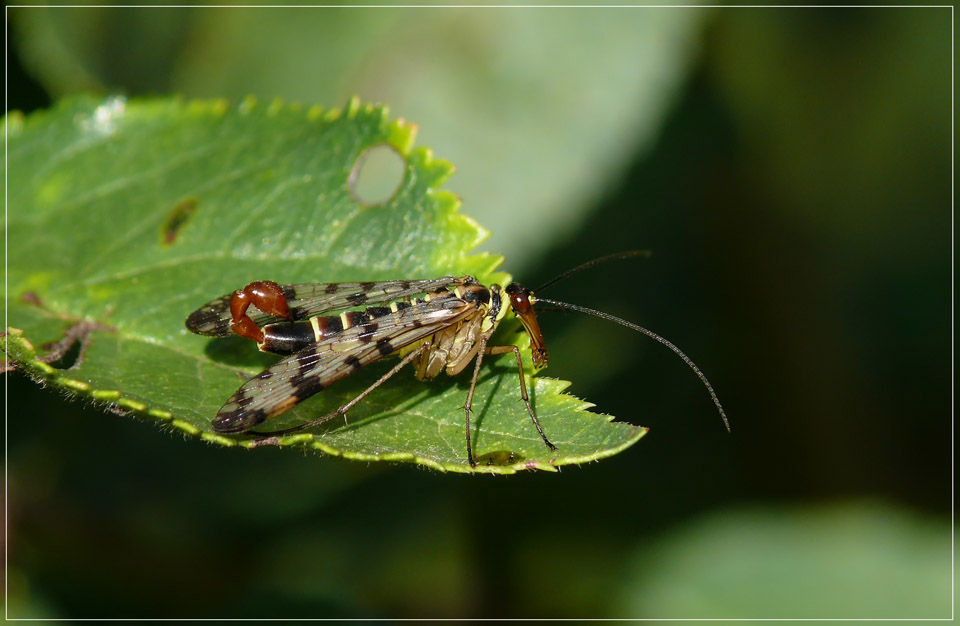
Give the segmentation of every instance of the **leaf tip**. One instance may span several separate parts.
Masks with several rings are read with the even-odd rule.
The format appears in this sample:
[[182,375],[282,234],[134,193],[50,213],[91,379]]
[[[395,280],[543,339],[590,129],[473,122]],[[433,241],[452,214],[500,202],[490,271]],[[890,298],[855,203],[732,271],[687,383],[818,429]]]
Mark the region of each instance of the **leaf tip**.
[[403,156],[409,156],[414,145],[420,127],[415,123],[409,122],[402,117],[389,122],[387,128],[388,140]]
[[200,432],[200,439],[208,442],[218,444],[227,447],[234,447],[237,445],[237,441],[224,436],[209,432]]
[[[230,108],[230,102],[224,98],[206,99],[197,98],[188,101],[182,105],[185,112],[193,114],[207,114],[211,113],[215,116],[220,117],[226,114]],[[177,97],[174,102],[181,105],[182,99]]]
[[175,419],[170,422],[171,425],[187,434],[192,436],[196,436],[200,435],[201,431],[196,427],[188,422],[180,419]]
[[343,110],[343,114],[346,119],[354,119],[360,110],[361,102],[359,96],[353,95],[348,101]]
[[157,419],[168,420],[172,419],[173,416],[171,412],[165,410],[157,409],[147,409],[146,413],[151,417],[153,417]]
[[[91,388],[88,383],[67,377],[60,377],[58,381],[59,385],[70,391],[81,392],[90,392]],[[95,400],[113,399],[119,396],[119,392],[110,392],[112,391],[98,392],[95,391],[89,395]],[[106,397],[97,397],[97,393]],[[53,368],[55,372],[57,370]]]
[[[118,397],[116,403],[120,408],[134,412],[144,414],[148,414],[148,408],[146,404],[129,398]],[[119,397],[119,390],[118,392],[117,391]]]
[[452,163],[443,159],[434,157],[433,152],[429,147],[419,147],[414,149],[410,153],[409,158],[412,164],[420,170],[422,174],[427,178],[427,185],[433,189],[442,185],[455,173],[456,169]]
[[244,115],[249,114],[254,110],[257,104],[257,97],[251,94],[246,96],[239,106],[238,109],[239,112]]
[[276,115],[283,110],[284,106],[284,101],[278,97],[273,99],[270,103],[267,108],[267,113],[268,117],[272,117]]
[[[480,224],[468,215],[462,214],[460,217],[475,231],[476,235],[471,247],[475,247],[488,239],[491,235],[491,231]],[[503,257],[498,255],[496,264],[494,267],[498,266],[503,262]]]
[[[111,401],[111,402],[119,400],[121,397],[119,390],[101,390],[90,390],[90,397],[95,400],[104,401]],[[145,410],[145,405],[131,401],[130,402],[140,408],[133,408],[133,410]],[[89,390],[89,386],[84,383],[85,390]]]
[[322,120],[325,114],[325,110],[321,105],[315,104],[309,108],[306,115],[309,121],[314,122]]

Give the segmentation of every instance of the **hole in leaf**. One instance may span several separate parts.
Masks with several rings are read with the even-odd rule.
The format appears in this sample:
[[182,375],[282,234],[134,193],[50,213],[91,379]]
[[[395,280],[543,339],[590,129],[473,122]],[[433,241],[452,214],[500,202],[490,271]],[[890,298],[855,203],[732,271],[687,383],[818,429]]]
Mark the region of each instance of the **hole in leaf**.
[[180,231],[194,213],[197,207],[198,203],[195,198],[188,198],[179,202],[169,214],[163,225],[162,232],[162,242],[168,245],[174,243]]
[[43,348],[52,351],[44,357],[44,361],[56,369],[67,370],[77,367],[82,363],[84,348],[84,342],[80,340],[75,340],[65,344],[45,344]]
[[101,330],[113,332],[115,329],[90,320],[82,320],[77,322],[65,331],[63,338],[58,341],[44,344],[43,349],[50,352],[38,359],[58,369],[75,369],[83,363],[84,356],[94,331]]
[[378,144],[367,149],[358,158],[350,174],[348,182],[351,195],[359,203],[366,206],[386,204],[392,199],[404,181],[407,165],[403,156],[392,147],[386,144]]

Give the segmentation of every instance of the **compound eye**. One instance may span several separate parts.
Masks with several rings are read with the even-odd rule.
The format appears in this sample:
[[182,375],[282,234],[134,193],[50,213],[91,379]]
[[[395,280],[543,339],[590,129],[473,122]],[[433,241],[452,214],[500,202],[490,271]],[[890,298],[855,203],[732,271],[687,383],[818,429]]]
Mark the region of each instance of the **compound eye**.
[[532,304],[529,298],[531,294],[529,290],[523,286],[517,283],[511,283],[505,290],[510,298],[511,306],[516,314],[521,316],[529,314],[532,314]]
[[531,310],[531,304],[529,300],[527,290],[521,291],[514,291],[509,294],[511,302],[511,305],[516,314],[521,315],[528,314]]
[[524,314],[529,310],[530,306],[528,298],[522,294],[511,294],[511,300],[512,308],[519,314]]

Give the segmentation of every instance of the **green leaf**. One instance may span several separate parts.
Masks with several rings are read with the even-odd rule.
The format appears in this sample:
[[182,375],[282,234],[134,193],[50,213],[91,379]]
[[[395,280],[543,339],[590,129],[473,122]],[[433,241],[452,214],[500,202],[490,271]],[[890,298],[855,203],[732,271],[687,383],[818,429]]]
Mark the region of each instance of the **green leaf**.
[[[140,100],[75,98],[29,117],[7,116],[9,189],[7,304],[9,357],[36,380],[125,412],[149,417],[216,444],[254,447],[252,437],[227,437],[211,432],[210,419],[243,381],[276,360],[240,338],[208,339],[187,333],[184,318],[203,303],[260,278],[288,283],[380,280],[471,274],[487,284],[510,279],[496,270],[500,257],[466,254],[487,235],[475,222],[458,213],[459,199],[440,187],[454,169],[425,148],[413,148],[416,125],[388,119],[384,108],[351,101],[342,112],[275,103],[263,107],[250,100],[234,110],[221,101]],[[646,430],[586,411],[592,405],[561,393],[568,383],[542,378],[528,379],[532,400],[546,432],[560,450],[552,453],[543,445],[520,401],[515,360],[509,355],[486,361],[475,396],[475,449],[482,471],[510,473],[520,469],[547,469],[612,456],[638,440]],[[466,460],[462,409],[470,374],[423,383],[404,371],[352,410],[348,424],[329,423],[313,431],[279,437],[278,446],[310,446],[327,454],[362,460],[410,461],[445,470],[472,471]],[[388,146],[403,161],[404,177],[393,196],[378,205],[362,205],[350,192],[360,155],[377,146]],[[346,403],[391,366],[386,361],[370,367],[294,408],[275,422],[278,428],[301,423]],[[512,321],[500,330],[494,341],[525,343]]]
[[932,620],[948,618],[952,613],[951,534],[949,525],[942,520],[877,501],[854,501],[824,505],[744,507],[714,513],[644,541],[636,550],[620,555],[627,569],[619,574],[617,599],[611,601],[609,617],[677,619],[782,620]]
[[[278,8],[198,7],[111,8],[11,7],[11,39],[30,73],[53,95],[120,86],[132,93],[181,93],[193,97],[282,97],[308,102],[340,102],[356,92],[387,102],[413,119],[431,122],[422,130],[429,145],[458,164],[457,191],[474,207],[483,207],[484,224],[494,231],[487,248],[507,255],[513,268],[534,262],[559,240],[572,236],[587,219],[597,200],[628,175],[626,167],[652,147],[700,52],[702,27],[711,10],[654,7],[466,8],[427,7],[377,10],[350,8],[300,11]],[[640,233],[637,247],[652,245]]]

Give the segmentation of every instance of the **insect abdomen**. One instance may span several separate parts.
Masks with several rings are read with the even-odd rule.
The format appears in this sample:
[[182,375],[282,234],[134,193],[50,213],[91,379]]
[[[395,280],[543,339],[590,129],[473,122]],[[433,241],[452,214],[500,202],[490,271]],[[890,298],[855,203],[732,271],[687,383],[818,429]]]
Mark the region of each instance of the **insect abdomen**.
[[315,343],[317,339],[313,323],[309,322],[269,324],[263,327],[263,341],[259,346],[260,350],[281,355],[289,355]]

